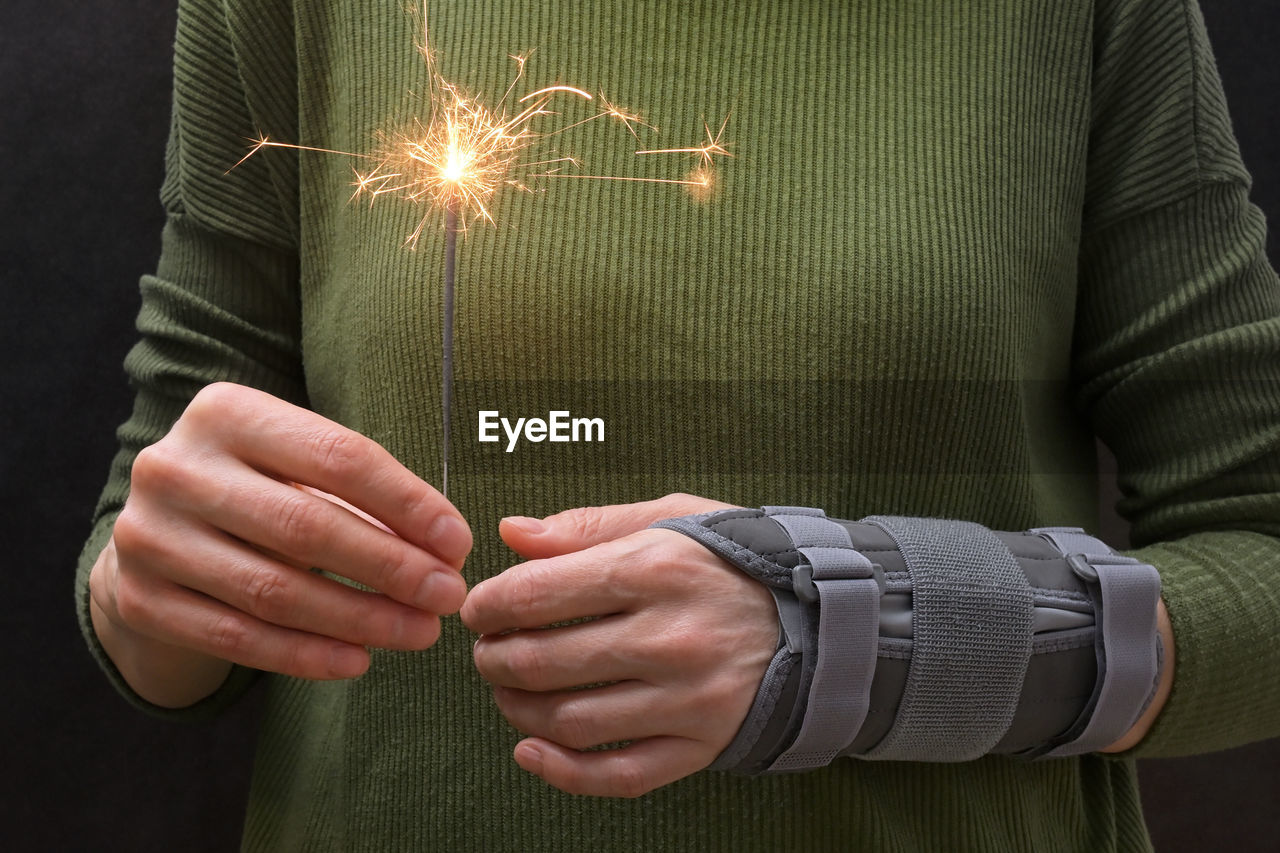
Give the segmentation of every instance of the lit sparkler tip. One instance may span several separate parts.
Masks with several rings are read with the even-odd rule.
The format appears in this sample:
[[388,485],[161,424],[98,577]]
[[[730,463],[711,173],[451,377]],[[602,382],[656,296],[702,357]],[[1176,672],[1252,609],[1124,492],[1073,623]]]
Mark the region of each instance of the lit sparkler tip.
[[[694,198],[709,198],[716,184],[715,158],[733,156],[723,140],[729,119],[728,114],[715,132],[704,118],[704,139],[700,144],[684,147],[640,150],[637,154],[682,153],[698,159],[698,167],[681,178],[664,178],[571,174],[561,171],[565,164],[579,169],[579,161],[566,155],[528,161],[521,159],[524,150],[580,125],[603,118],[618,120],[638,140],[637,125],[658,132],[640,114],[611,101],[603,91],[596,94],[561,82],[523,94],[516,109],[505,107],[514,97],[532,51],[510,55],[516,71],[501,99],[493,107],[470,95],[439,72],[426,23],[427,3],[421,0],[421,51],[430,75],[429,92],[422,95],[432,108],[427,116],[411,118],[401,130],[377,132],[378,145],[373,155],[276,142],[261,134],[249,140],[250,149],[241,162],[267,146],[339,154],[371,162],[368,170],[354,169],[352,200],[365,193],[371,203],[385,195],[428,207],[405,242],[413,248],[437,210],[443,210],[463,225],[451,233],[466,231],[466,222],[496,222],[490,206],[495,192],[506,185],[529,192],[516,173],[535,178],[571,178],[679,185]],[[599,107],[584,119],[555,122],[550,102],[562,94],[586,101],[598,100]],[[534,131],[534,125],[554,125],[551,129]],[[542,165],[542,172],[529,171]]]

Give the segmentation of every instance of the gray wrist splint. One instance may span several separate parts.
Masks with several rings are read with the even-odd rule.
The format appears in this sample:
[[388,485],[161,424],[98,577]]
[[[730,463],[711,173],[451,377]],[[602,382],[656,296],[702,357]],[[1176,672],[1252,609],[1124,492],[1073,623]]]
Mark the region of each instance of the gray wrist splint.
[[971,522],[873,515],[856,522],[827,518],[821,510],[793,507],[726,510],[665,520],[653,525],[684,533],[771,589],[778,607],[779,644],[739,733],[711,767],[750,774],[806,770],[827,765],[838,755],[873,760],[961,762],[992,753],[1028,758],[1071,756],[1103,748],[1126,733],[1154,697],[1164,655],[1155,621],[1161,583],[1154,568],[1118,554],[1077,528],[1039,528],[1020,533],[994,532]]

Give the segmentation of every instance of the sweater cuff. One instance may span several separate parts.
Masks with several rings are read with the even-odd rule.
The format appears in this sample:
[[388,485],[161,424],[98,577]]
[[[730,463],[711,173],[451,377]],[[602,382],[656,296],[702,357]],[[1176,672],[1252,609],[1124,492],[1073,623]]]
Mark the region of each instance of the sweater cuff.
[[116,690],[133,706],[149,714],[165,719],[196,722],[212,719],[239,699],[257,679],[261,671],[234,664],[225,681],[210,695],[189,706],[182,708],[168,708],[152,703],[141,696],[130,686],[106,652],[93,629],[90,612],[89,574],[94,564],[110,539],[118,512],[112,512],[98,519],[80,556],[75,579],[75,592],[77,616],[82,634],[91,654]]
[[[1149,733],[1132,749],[1103,758],[1167,758],[1231,748],[1266,737],[1275,730],[1280,697],[1280,682],[1268,676],[1280,663],[1280,643],[1250,644],[1242,649],[1242,638],[1274,637],[1275,591],[1255,568],[1275,559],[1275,539],[1259,534],[1234,531],[1202,533],[1125,552],[1157,567],[1162,577],[1162,596],[1168,611],[1176,646],[1172,691]],[[1247,667],[1233,665],[1244,658],[1252,663]]]

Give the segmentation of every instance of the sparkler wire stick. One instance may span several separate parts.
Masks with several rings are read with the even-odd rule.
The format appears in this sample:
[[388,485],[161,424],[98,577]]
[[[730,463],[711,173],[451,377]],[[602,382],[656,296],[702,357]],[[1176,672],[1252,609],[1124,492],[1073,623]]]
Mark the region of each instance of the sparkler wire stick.
[[457,202],[450,202],[446,209],[444,275],[443,311],[442,394],[443,422],[442,458],[442,495],[448,499],[448,470],[451,424],[453,369],[454,295],[458,225]]

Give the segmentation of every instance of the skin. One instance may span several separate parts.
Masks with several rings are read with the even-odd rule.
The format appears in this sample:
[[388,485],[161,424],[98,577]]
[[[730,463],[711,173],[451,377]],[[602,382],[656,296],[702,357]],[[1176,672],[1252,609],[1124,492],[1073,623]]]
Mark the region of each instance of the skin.
[[[507,518],[499,532],[509,547],[528,560],[474,587],[461,610],[463,623],[481,635],[474,648],[475,666],[493,684],[496,703],[512,725],[527,735],[513,750],[518,765],[565,792],[597,796],[636,797],[707,767],[728,744],[746,716],[777,640],[776,610],[767,590],[692,540],[673,531],[645,529],[656,520],[724,508],[730,505],[679,493],[654,501],[617,506],[577,508],[542,519]],[[1167,653],[1162,682],[1150,708],[1125,736],[1103,751],[1116,753],[1137,744],[1151,727],[1172,688],[1174,643],[1167,613],[1161,601],[1158,620]],[[590,746],[632,740],[621,749],[582,751]],[[552,628],[546,625],[585,618],[593,621]],[[612,683],[583,691],[569,688],[600,682]]]
[[[460,610],[464,622],[481,636],[473,651],[478,671],[493,684],[498,707],[527,737],[514,747],[517,764],[558,788],[576,794],[634,797],[701,770],[726,747],[745,718],[777,640],[776,611],[766,589],[686,537],[671,531],[645,529],[656,520],[728,507],[714,500],[679,494],[637,504],[573,509],[544,519],[504,518],[499,534],[526,561],[466,592],[459,570],[473,540],[458,510],[372,441],[310,412],[251,389],[222,384],[202,390],[166,437],[140,454],[134,466],[131,495],[90,577],[91,617],[100,641],[128,683],[144,698],[162,707],[186,707],[215,692],[234,663],[315,680],[356,677],[369,667],[367,646],[406,650],[428,648],[439,636],[439,615]],[[1160,688],[1150,708],[1127,735],[1104,752],[1129,749],[1149,731],[1172,687],[1174,643],[1163,602],[1158,613],[1167,655]],[[360,591],[307,570],[315,566],[372,588]],[[589,746],[632,740],[624,749],[583,752]],[[585,691],[571,688],[600,682],[610,684]],[[589,620],[546,630],[550,623]]]
[[[467,591],[459,570],[472,544],[470,528],[450,503],[371,440],[319,416],[258,391],[222,383],[201,390],[166,437],[140,453],[133,467],[131,493],[89,578],[91,619],[100,642],[127,682],[146,700],[164,707],[185,707],[211,694],[225,679],[233,663],[310,679],[352,678],[369,666],[368,646],[413,651],[431,646],[440,634],[439,615],[457,611]],[[360,590],[308,570],[313,566],[370,587]]]

